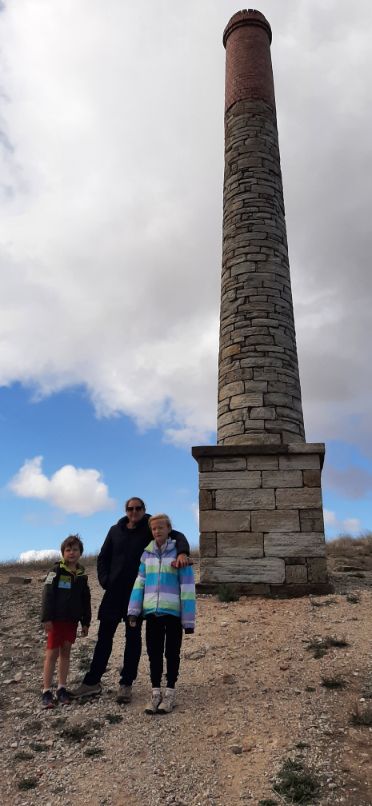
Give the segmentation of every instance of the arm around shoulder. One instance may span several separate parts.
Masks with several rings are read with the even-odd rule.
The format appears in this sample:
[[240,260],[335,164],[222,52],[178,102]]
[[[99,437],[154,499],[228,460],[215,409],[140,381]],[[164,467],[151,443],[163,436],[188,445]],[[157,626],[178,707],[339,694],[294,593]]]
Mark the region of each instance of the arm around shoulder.
[[190,553],[190,548],[188,540],[184,534],[176,530],[172,530],[170,536],[175,541],[176,545],[177,556],[180,554],[186,554],[188,557]]

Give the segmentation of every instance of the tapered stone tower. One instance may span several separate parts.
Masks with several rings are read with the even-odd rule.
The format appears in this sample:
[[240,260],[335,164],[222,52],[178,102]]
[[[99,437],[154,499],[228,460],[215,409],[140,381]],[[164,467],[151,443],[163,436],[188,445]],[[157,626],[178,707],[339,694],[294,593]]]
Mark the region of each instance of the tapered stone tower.
[[283,593],[296,595],[310,591],[323,592],[328,591],[321,493],[321,470],[325,452],[324,444],[307,444],[305,440],[285,220],[273,77],[270,52],[271,28],[264,16],[257,10],[240,11],[232,17],[224,32],[223,41],[226,51],[225,124],[225,161],[218,401],[218,445],[192,448],[199,467],[201,590],[212,591],[221,583],[228,583],[244,593]]

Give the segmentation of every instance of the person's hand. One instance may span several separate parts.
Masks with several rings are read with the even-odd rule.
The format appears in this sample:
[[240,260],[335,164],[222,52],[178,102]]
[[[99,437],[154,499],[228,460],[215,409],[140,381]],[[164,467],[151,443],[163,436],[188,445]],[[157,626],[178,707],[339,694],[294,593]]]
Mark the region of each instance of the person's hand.
[[89,626],[85,625],[83,625],[81,631],[81,635],[85,637],[88,635],[89,630]]
[[47,635],[52,629],[52,621],[47,621],[45,622],[44,623],[44,629]]
[[131,615],[128,619],[129,626],[132,627],[136,627],[137,621],[136,617],[132,616]]
[[182,553],[177,556],[177,560],[172,562],[172,565],[177,568],[182,568],[186,567],[189,563],[189,559],[187,555],[184,553]]

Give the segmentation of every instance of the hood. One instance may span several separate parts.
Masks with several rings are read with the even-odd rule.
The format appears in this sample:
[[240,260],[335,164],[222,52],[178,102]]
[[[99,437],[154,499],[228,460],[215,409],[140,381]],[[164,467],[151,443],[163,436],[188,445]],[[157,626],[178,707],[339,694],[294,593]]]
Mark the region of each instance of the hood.
[[[72,573],[68,567],[65,564],[63,560],[61,560],[55,564],[53,568],[54,571],[58,571],[60,569],[70,574]],[[76,576],[84,575],[85,573],[85,568],[79,562],[77,565]]]
[[[172,539],[168,538],[167,540],[165,549],[163,553],[166,555],[173,552],[176,545],[176,541]],[[146,548],[145,550],[149,553],[154,555],[159,556],[159,550],[156,545],[155,540],[152,540]]]

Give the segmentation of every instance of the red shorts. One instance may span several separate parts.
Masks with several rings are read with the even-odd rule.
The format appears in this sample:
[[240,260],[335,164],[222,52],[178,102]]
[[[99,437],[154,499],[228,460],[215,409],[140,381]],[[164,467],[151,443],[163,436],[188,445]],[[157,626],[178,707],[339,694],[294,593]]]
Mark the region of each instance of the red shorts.
[[52,623],[52,629],[48,632],[47,639],[47,649],[53,649],[61,647],[66,642],[72,644],[75,642],[77,630],[77,622],[72,622],[58,621]]

